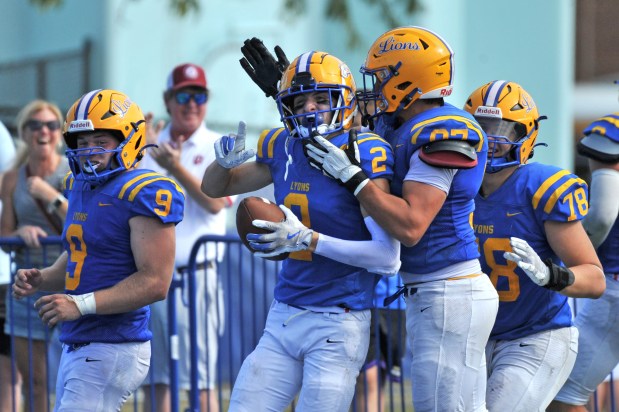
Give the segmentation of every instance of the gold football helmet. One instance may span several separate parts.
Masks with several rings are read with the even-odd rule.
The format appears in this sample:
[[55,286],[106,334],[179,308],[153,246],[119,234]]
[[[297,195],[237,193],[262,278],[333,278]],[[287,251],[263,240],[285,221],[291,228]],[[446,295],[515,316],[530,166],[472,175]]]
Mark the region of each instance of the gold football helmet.
[[[63,131],[63,135],[68,148],[66,152],[72,172],[77,180],[85,180],[97,185],[105,182],[112,176],[131,168],[141,160],[146,141],[145,130],[145,119],[141,109],[124,94],[114,90],[104,90],[98,89],[85,94],[74,103],[67,113]],[[116,153],[113,159],[105,170],[97,171],[90,164],[85,170],[81,158],[86,158],[85,163],[88,164],[88,158],[94,151],[101,152],[103,148],[93,148],[77,149],[77,134],[87,132],[91,132],[96,130],[107,130],[113,132],[120,142],[119,146],[113,150],[103,151]]]
[[[385,113],[396,113],[408,107],[417,99],[429,99],[445,97],[451,95],[454,73],[453,52],[450,47],[441,37],[429,30],[419,27],[410,26],[393,29],[383,34],[374,42],[360,71],[364,76],[364,92],[358,95],[365,118],[372,118]],[[368,113],[368,108],[373,107],[373,113]]]
[[[314,130],[323,135],[350,129],[356,110],[356,85],[352,74],[348,66],[339,59],[325,52],[311,51],[303,54],[294,59],[284,72],[281,79],[278,93],[276,99],[281,119],[292,136],[303,137],[308,137]],[[328,92],[329,109],[296,114],[294,108],[294,99],[301,94],[315,92]],[[324,113],[333,113],[332,119],[328,124],[324,122]]]
[[526,163],[533,155],[533,150],[539,130],[539,122],[547,117],[539,115],[537,106],[529,94],[518,83],[500,80],[490,82],[475,90],[468,98],[464,108],[468,112],[472,114],[487,134],[489,143],[511,145],[512,147],[505,156],[495,157],[493,150],[489,150],[489,157],[486,168],[486,172],[493,173],[505,168]]

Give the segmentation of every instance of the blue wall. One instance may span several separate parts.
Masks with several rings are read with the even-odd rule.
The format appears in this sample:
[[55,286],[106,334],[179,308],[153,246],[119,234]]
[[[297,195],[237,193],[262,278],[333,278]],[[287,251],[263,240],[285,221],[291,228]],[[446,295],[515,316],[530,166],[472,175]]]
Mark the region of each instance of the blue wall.
[[[278,124],[279,117],[272,101],[264,98],[238,64],[240,46],[245,38],[259,35],[269,47],[279,43],[291,58],[309,49],[326,50],[346,61],[360,82],[358,71],[373,40],[389,28],[378,18],[380,10],[361,1],[349,1],[360,38],[358,47],[350,47],[343,24],[323,17],[326,0],[307,1],[306,9],[300,16],[290,16],[283,11],[283,0],[202,0],[201,12],[181,18],[174,15],[167,0],[65,0],[62,7],[43,12],[24,2],[8,2],[0,15],[0,63],[77,48],[87,36],[93,39],[92,87],[116,88],[127,93],[146,111],[153,111],[159,119],[166,116],[161,96],[168,72],[178,63],[192,61],[205,67],[212,93],[207,118],[209,126],[223,133],[236,130],[238,120],[246,120],[253,140],[262,128]],[[392,10],[405,25],[420,25],[434,30],[448,41],[456,53],[455,91],[448,101],[460,107],[474,89],[491,80],[506,79],[521,83],[533,96],[542,113],[550,117],[543,123],[538,140],[550,143],[550,149],[537,150],[535,159],[571,169],[573,155],[572,132],[572,99],[574,87],[574,0],[521,0],[517,2],[502,0],[420,0],[422,11],[408,17],[397,3]]]

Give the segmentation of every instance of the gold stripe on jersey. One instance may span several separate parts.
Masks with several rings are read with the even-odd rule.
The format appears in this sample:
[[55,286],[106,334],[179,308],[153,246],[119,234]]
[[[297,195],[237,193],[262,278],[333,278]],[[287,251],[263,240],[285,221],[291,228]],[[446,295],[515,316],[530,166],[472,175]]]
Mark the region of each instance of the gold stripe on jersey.
[[[377,140],[386,143],[386,141],[384,139],[377,135],[370,135],[366,137],[362,137],[359,141],[358,139],[358,145],[359,145],[367,141]],[[345,149],[348,145],[348,143],[345,143],[340,146],[340,149],[345,150]]]
[[159,177],[144,181],[139,184],[133,189],[131,191],[128,200],[132,202],[142,188],[147,185],[157,181],[166,181],[170,182],[175,185],[178,191],[184,196],[184,192],[183,191],[173,180],[166,177],[160,175]]
[[159,174],[155,172],[148,172],[150,173],[141,174],[125,183],[120,192],[118,196],[119,200],[123,198],[125,193],[129,188],[131,186],[140,180],[145,179],[156,176],[159,176]]
[[619,119],[613,116],[605,116],[598,120],[597,121],[597,122],[602,121],[606,121],[616,127],[619,128]]
[[545,180],[543,184],[538,188],[533,197],[533,208],[536,210],[542,198],[549,188],[563,177],[571,173],[566,170],[561,170]]
[[[426,125],[436,122],[447,120],[454,120],[462,122],[466,125],[468,129],[475,131],[479,137],[479,142],[475,147],[476,151],[480,151],[483,146],[484,140],[484,135],[480,127],[466,118],[458,116],[447,115],[445,116],[440,116],[423,121],[415,124],[411,131],[413,135],[411,139],[411,143],[416,146],[418,137],[421,133]],[[467,140],[469,136],[465,136],[462,140]],[[433,141],[434,139],[430,140]]]
[[260,134],[257,145],[257,157],[260,158],[262,157],[263,153],[263,148],[262,150],[264,140],[268,134],[270,130],[270,129],[266,130],[265,130]]
[[570,178],[558,188],[555,190],[546,203],[544,207],[544,213],[550,213],[558,200],[573,184],[586,184],[582,179],[578,178]]
[[132,186],[141,180],[145,180],[129,192],[129,201],[133,200],[141,188],[148,184],[159,180],[163,180],[167,181],[171,183],[176,187],[177,191],[183,195],[185,195],[183,189],[173,180],[163,176],[158,173],[154,172],[150,172],[138,176],[125,183],[122,188],[118,196],[119,199],[121,199],[125,196],[125,192]]
[[67,189],[71,190],[73,187],[74,181],[74,177],[72,176],[72,172],[68,172],[64,177],[62,181],[61,187],[63,191],[67,190]]
[[606,128],[602,126],[596,126],[592,128],[591,133],[595,133],[597,132],[602,135],[606,135]]
[[[279,128],[272,134],[267,144],[267,158],[273,158],[273,148],[275,141],[280,134],[286,129],[283,128]],[[272,129],[266,130],[260,135],[258,143],[258,151],[257,158],[263,158],[263,144],[264,140],[269,134]]]

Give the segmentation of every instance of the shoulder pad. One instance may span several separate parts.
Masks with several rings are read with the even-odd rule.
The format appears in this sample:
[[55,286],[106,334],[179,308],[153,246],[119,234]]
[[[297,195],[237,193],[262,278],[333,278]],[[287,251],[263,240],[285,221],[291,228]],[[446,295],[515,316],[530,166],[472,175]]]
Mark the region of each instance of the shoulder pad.
[[474,147],[466,141],[458,140],[441,140],[424,144],[421,148],[419,155],[420,159],[431,166],[455,169],[469,169],[474,167],[478,164],[477,155]]
[[586,157],[605,163],[615,163],[619,162],[619,143],[618,143],[603,135],[596,133],[591,133],[583,138],[577,145],[577,149],[578,153]]

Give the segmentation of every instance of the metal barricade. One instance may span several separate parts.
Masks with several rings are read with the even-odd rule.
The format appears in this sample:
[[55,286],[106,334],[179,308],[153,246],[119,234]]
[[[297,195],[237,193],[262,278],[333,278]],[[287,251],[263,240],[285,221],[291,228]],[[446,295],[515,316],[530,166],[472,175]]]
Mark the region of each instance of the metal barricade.
[[[197,308],[199,299],[208,299],[208,296],[196,296],[196,273],[199,265],[207,261],[205,246],[209,244],[217,245],[216,272],[222,291],[214,295],[217,300],[217,308],[224,307],[224,326],[222,334],[218,335],[219,349],[216,366],[216,392],[220,411],[226,410],[233,385],[245,357],[254,349],[262,334],[281,263],[256,258],[247,250],[236,236],[202,236],[193,246],[187,271],[181,276],[175,276],[171,285],[167,306],[169,333],[173,348],[169,359],[152,359],[151,368],[162,362],[170,362],[170,378],[171,408],[172,412],[185,411],[195,412],[200,410],[198,375],[198,336],[196,332],[202,325],[198,324]],[[179,386],[178,375],[179,354],[175,348],[181,338],[177,329],[177,306],[188,305],[190,350],[190,387],[187,397]],[[407,377],[410,366],[405,359],[401,369],[402,382],[386,380],[384,394],[386,411],[412,411],[411,384]],[[15,273],[14,251],[27,249],[20,238],[0,238],[0,247],[11,249],[10,272]],[[125,412],[142,410],[143,397],[149,394],[136,393],[123,408]],[[44,251],[61,245],[60,237],[49,237],[41,240]],[[33,378],[31,373],[29,381],[22,383],[30,388],[30,408],[20,408],[25,412],[35,411],[32,407]],[[47,382],[54,381],[55,366],[49,363],[57,361],[47,359]],[[16,363],[14,349],[11,353],[11,381],[15,379]],[[53,410],[53,388],[50,388],[46,410]],[[405,333],[401,328],[389,330],[388,336],[395,336]],[[181,289],[188,300],[174,298],[176,289]],[[395,310],[388,316],[404,316],[403,311]],[[48,346],[53,343],[51,334],[47,334],[46,339]],[[611,380],[610,391],[611,403],[615,399]],[[597,410],[597,399],[593,399],[592,410]],[[14,401],[9,411],[18,412]],[[353,401],[352,411],[360,410]],[[374,327],[371,333],[379,333]],[[294,404],[288,409],[294,410]],[[42,255],[47,258],[47,251]],[[46,265],[52,263],[45,260]],[[611,411],[616,409],[611,405]]]
[[[28,379],[22,382],[22,386],[26,394],[23,404],[23,410],[27,412],[36,411],[34,412],[53,410],[53,405],[50,395],[54,390],[53,386],[56,377],[57,365],[59,358],[59,353],[55,353],[56,357],[45,356],[45,377],[37,376],[36,369],[41,366],[33,362],[33,346],[40,339],[33,339],[32,333],[33,327],[30,318],[36,310],[31,304],[27,304],[27,333],[24,337],[27,341],[29,355],[27,368]],[[10,294],[10,287],[13,281],[13,274],[17,268],[17,262],[21,262],[26,267],[32,259],[44,265],[51,265],[61,252],[61,242],[58,236],[49,237],[40,239],[41,248],[36,250],[30,250],[20,238],[0,238],[0,247],[8,251],[8,267],[0,268],[11,273],[9,288]],[[17,383],[17,363],[15,349],[15,336],[16,322],[8,319],[9,313],[14,315],[14,300],[11,298],[6,300],[7,319],[9,326],[10,346],[11,346],[10,373],[7,379],[11,380],[11,387]],[[56,339],[52,340],[53,332],[46,328],[44,340],[48,355],[50,355],[50,348],[60,350]],[[10,403],[9,410],[16,411],[19,401],[10,396],[10,400],[4,399],[0,401]],[[37,399],[35,404],[35,393],[40,393],[44,390],[43,395],[47,394],[47,399]],[[40,385],[45,385],[43,390]],[[2,296],[3,301],[6,296]]]

